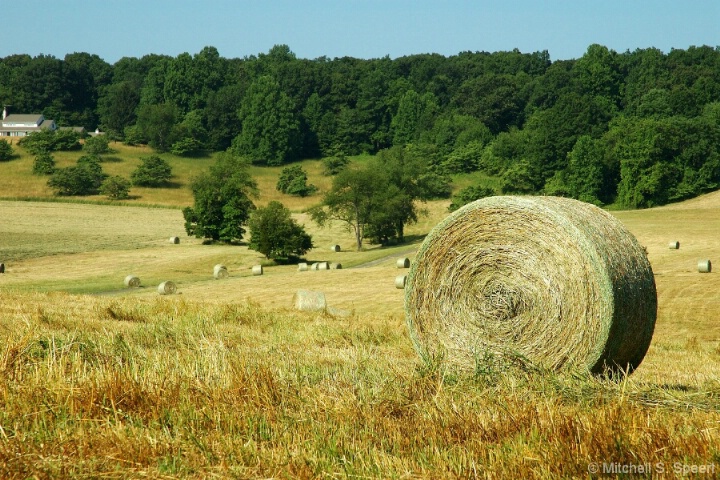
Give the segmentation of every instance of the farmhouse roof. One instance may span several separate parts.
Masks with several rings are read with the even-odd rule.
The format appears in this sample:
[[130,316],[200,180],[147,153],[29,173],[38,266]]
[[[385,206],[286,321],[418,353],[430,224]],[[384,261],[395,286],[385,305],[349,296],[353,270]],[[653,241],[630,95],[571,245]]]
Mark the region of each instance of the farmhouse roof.
[[43,119],[43,114],[10,114],[1,122],[4,124],[28,124],[32,123],[38,125]]

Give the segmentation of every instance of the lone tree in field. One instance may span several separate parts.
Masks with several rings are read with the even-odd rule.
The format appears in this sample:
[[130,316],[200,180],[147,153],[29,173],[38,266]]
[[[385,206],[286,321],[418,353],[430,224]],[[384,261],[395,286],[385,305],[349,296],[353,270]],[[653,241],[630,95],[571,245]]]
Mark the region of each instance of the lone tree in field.
[[120,176],[116,175],[108,177],[104,180],[100,187],[100,193],[107,196],[110,200],[119,200],[128,199],[129,197],[130,181]]
[[84,151],[91,155],[99,155],[106,154],[110,152],[109,143],[109,138],[105,135],[96,135],[96,136],[85,139],[83,147],[83,151]]
[[304,228],[293,220],[290,212],[281,202],[272,201],[265,207],[260,208],[253,212],[248,223],[251,237],[249,244],[249,248],[263,254],[269,259],[288,259],[300,257],[313,247],[311,236],[305,232]]
[[249,196],[257,196],[257,185],[248,172],[248,161],[225,151],[219,155],[215,164],[208,170],[193,180],[191,187],[194,197],[194,206],[183,209],[186,233],[198,237],[229,242],[242,240],[245,231],[244,226],[255,207]]
[[317,191],[316,185],[307,184],[308,177],[307,174],[300,165],[294,165],[283,168],[281,172],[275,189],[286,194],[303,197],[305,197]]
[[168,162],[157,155],[150,155],[152,156],[139,158],[142,163],[132,172],[131,179],[134,185],[149,187],[160,187],[167,184],[172,177],[172,169]]
[[56,195],[65,196],[77,196],[97,194],[102,183],[106,176],[103,172],[101,166],[96,157],[90,156],[84,156],[77,160],[77,166],[69,167],[55,170],[48,182],[48,186],[54,190]]
[[11,159],[14,153],[13,149],[7,140],[2,139],[4,140],[0,140],[0,161],[6,161]]

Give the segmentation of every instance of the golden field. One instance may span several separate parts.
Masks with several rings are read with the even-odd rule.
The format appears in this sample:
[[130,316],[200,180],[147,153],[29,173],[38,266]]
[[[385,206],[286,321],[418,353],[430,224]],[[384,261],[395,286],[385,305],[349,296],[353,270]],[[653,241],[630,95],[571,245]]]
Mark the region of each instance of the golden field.
[[[351,251],[353,237],[341,225],[319,230],[300,211],[320,198],[292,199],[274,192],[273,170],[259,170],[260,203],[274,198],[291,204],[296,217],[313,236],[316,247],[306,258],[343,263],[343,270],[298,272],[296,267],[266,264],[264,276],[252,277],[250,269],[264,258],[242,246],[208,245],[185,235],[179,208],[148,208],[142,203],[178,207],[191,204],[186,180],[211,159],[171,160],[178,176],[178,188],[135,193],[140,198],[118,205],[0,200],[0,259],[7,267],[0,279],[0,478],[587,478],[623,476],[615,468],[650,468],[638,477],[720,477],[720,281],[717,273],[698,274],[697,260],[716,260],[720,251],[720,192],[657,209],[613,212],[645,246],[655,274],[659,305],[656,330],[649,352],[635,373],[618,381],[523,370],[483,370],[467,376],[446,374],[438,365],[423,365],[412,348],[404,323],[402,290],[394,289],[395,257],[412,256],[422,236],[446,214],[447,201],[427,203],[428,214],[406,232],[416,243],[389,248],[372,245],[362,252]],[[24,171],[29,161],[26,157],[0,166],[9,175],[4,198],[48,196]],[[329,305],[351,312],[349,317],[293,311],[290,299],[299,288],[325,291]],[[178,283],[178,295],[160,297],[154,288],[165,279]],[[325,189],[317,161],[306,161],[312,182]],[[126,172],[133,157],[124,150],[119,161],[103,164]],[[219,262],[228,266],[230,278],[214,281],[211,269]],[[122,281],[128,273],[141,277],[142,289],[124,289]],[[680,241],[680,250],[669,250],[668,241]],[[175,234],[182,239],[178,246],[167,242]],[[337,242],[343,249],[336,254],[328,248]]]

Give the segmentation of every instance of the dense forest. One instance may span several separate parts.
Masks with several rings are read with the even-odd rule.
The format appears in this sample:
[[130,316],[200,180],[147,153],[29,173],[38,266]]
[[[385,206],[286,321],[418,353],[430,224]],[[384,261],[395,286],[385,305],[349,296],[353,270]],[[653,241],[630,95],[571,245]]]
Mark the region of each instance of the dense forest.
[[479,170],[502,179],[502,193],[540,193],[569,196],[600,205],[614,203],[624,207],[647,207],[688,198],[720,187],[720,48],[704,46],[666,52],[651,48],[619,53],[594,43],[576,60],[551,61],[549,52],[462,52],[449,58],[435,53],[380,59],[333,58],[300,59],[285,45],[276,45],[268,53],[242,58],[224,59],[213,46],[193,55],[126,57],[111,65],[92,53],[72,53],[61,59],[50,56],[13,55],[0,59],[0,101],[16,113],[41,113],[61,125],[103,130],[114,139],[132,144],[147,143],[157,150],[186,155],[201,151],[231,151],[260,164],[281,165],[298,159],[353,155],[396,149],[422,156],[435,173],[445,175]]

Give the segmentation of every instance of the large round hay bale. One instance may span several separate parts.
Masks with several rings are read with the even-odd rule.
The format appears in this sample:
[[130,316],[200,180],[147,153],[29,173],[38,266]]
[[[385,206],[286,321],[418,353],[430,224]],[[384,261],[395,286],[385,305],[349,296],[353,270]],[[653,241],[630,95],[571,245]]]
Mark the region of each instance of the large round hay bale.
[[252,267],[252,275],[254,276],[258,276],[263,275],[263,266],[261,265],[256,265]]
[[669,249],[675,249],[675,250],[679,249],[680,245],[679,241],[670,241],[668,245]]
[[405,293],[405,310],[411,338],[419,354],[426,360],[444,358],[449,364],[462,369],[475,369],[481,361],[522,363],[557,370],[588,370],[594,373],[624,369],[631,371],[640,364],[650,344],[657,314],[657,298],[653,272],[642,247],[628,230],[613,216],[590,204],[560,197],[522,197],[503,196],[484,198],[457,210],[434,228],[422,244],[409,272]]
[[711,265],[711,261],[709,260],[701,260],[699,261],[698,262],[698,272],[703,273],[711,273],[712,266]]
[[139,278],[133,275],[127,275],[124,280],[124,283],[125,287],[132,288],[136,288],[140,287],[141,283]]
[[160,283],[158,287],[158,293],[161,295],[166,295],[175,294],[177,290],[176,284],[174,282],[170,281],[165,281],[161,283]]
[[342,264],[337,262],[334,262],[329,264],[329,268],[332,270],[337,269],[342,269]]
[[175,236],[174,236],[169,238],[169,243],[175,244],[179,244],[180,242],[180,238]]
[[398,289],[403,289],[406,287],[407,279],[407,275],[400,275],[395,277],[395,287]]
[[406,258],[399,258],[396,263],[396,267],[399,268],[409,268],[411,263],[409,258],[405,257]]
[[228,278],[229,274],[227,269],[225,265],[219,264],[218,264],[214,266],[213,273],[213,277],[216,279],[223,279]]
[[318,270],[328,270],[330,269],[329,262],[325,261],[326,262],[318,262],[317,269]]
[[307,271],[308,269],[308,264],[304,262],[300,262],[302,263],[298,263],[298,271],[302,272],[303,271]]
[[295,308],[304,311],[321,311],[326,309],[327,305],[324,293],[323,292],[303,290],[298,290],[293,296],[292,302]]
[[336,245],[331,246],[331,251],[335,252],[339,252],[341,251],[341,247],[339,245],[335,244]]

